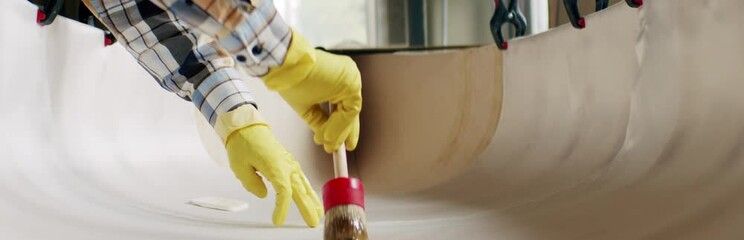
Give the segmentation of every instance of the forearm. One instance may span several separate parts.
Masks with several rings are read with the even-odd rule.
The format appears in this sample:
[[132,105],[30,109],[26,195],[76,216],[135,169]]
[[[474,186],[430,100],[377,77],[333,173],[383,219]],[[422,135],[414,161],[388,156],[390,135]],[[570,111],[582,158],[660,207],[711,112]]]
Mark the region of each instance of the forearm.
[[200,43],[198,36],[170,14],[148,1],[132,1],[84,0],[84,2],[110,30],[121,44],[136,58],[139,64],[151,74],[160,86],[186,100],[192,101],[208,121],[214,125],[218,116],[242,105],[255,103],[247,87],[235,69],[235,63],[226,51],[215,42]]
[[151,0],[174,14],[187,25],[199,33],[205,34],[213,38],[234,57],[237,64],[245,68],[248,73],[254,76],[261,77],[268,73],[271,68],[282,65],[292,38],[290,28],[278,13],[274,6],[272,1],[242,1],[220,0]]

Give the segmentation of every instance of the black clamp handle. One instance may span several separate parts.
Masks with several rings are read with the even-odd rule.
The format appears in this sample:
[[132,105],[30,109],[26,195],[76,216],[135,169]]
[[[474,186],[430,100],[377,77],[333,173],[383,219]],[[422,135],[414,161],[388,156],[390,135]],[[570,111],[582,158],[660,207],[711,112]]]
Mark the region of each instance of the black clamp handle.
[[630,7],[634,8],[638,8],[642,6],[643,4],[643,0],[626,0],[626,2]]
[[51,24],[60,12],[64,2],[64,0],[47,0],[47,2],[39,7],[37,13],[36,22],[41,26],[45,26]]
[[[567,12],[570,21],[573,27],[578,29],[582,29],[586,27],[586,21],[582,16],[579,11],[577,0],[563,0],[564,6]],[[599,11],[607,8],[609,4],[609,0],[595,0],[595,11]],[[643,0],[625,0],[630,7],[637,8],[643,5]]]
[[[567,12],[567,14],[571,23],[574,28],[581,29],[585,28],[586,24],[584,17],[580,14],[578,6],[578,0],[563,0],[564,6]],[[595,11],[599,11],[605,9],[609,4],[609,0],[595,0]]]
[[503,24],[508,23],[512,24],[515,28],[517,37],[525,35],[527,26],[525,18],[518,6],[518,0],[510,0],[508,8],[503,0],[494,0],[495,6],[495,10],[490,22],[491,32],[495,41],[497,44],[498,48],[504,50],[508,48],[508,44],[503,35],[501,27]]

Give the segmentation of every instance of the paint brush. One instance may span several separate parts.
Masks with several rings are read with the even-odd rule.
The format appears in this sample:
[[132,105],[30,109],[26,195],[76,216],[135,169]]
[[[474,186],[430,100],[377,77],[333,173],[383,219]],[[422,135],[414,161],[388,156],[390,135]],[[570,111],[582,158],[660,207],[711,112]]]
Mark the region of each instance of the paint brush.
[[[333,153],[334,170],[335,178],[327,182],[323,187],[323,199],[325,212],[324,237],[325,240],[368,240],[367,229],[366,215],[364,207],[364,188],[362,182],[358,179],[349,177],[347,163],[345,144],[342,144],[338,150]],[[333,111],[333,105],[330,110]]]

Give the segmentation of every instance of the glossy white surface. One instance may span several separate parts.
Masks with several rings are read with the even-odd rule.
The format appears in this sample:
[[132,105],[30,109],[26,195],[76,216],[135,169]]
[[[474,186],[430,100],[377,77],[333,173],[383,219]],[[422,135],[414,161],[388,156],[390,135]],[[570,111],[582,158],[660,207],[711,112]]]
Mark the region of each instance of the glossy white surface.
[[[510,43],[510,49],[503,54],[504,96],[498,127],[487,146],[466,155],[477,157],[448,156],[459,170],[418,192],[398,195],[369,194],[367,211],[372,239],[735,239],[744,234],[744,168],[742,151],[744,143],[744,17],[744,2],[731,0],[653,0],[641,12],[621,4],[587,18],[587,29],[579,31],[566,26]],[[101,32],[63,19],[43,28],[34,25],[35,8],[24,1],[0,1],[0,50],[0,223],[0,239],[320,239],[322,228],[306,229],[297,211],[292,209],[285,228],[271,227],[272,196],[261,201],[244,191],[227,168],[211,160],[200,139],[192,105],[161,89],[120,46],[103,48]],[[308,128],[276,94],[267,91],[258,80],[249,79],[263,112],[281,141],[296,155],[317,191],[332,174],[331,158],[313,145]],[[403,176],[406,164],[424,163],[430,160],[390,155],[390,159],[365,159],[394,149],[376,149],[374,145],[391,139],[379,134],[364,141],[357,160],[365,184],[386,189],[381,178],[409,177],[411,185],[398,188],[421,187],[427,184],[413,182],[417,178],[433,178],[449,171],[448,166],[420,165],[428,171],[408,171],[411,175]],[[234,213],[204,209],[185,204],[189,199],[211,195],[250,202],[249,210]],[[492,46],[460,52],[427,53],[433,55],[498,53]],[[442,92],[441,96],[463,99],[474,91]],[[375,123],[367,121],[365,131],[381,133],[406,129],[375,129]],[[365,100],[373,111],[381,109],[377,97],[366,95]],[[400,112],[436,115],[433,107]],[[425,154],[437,150],[402,146]],[[427,54],[412,54],[410,59],[427,58]]]

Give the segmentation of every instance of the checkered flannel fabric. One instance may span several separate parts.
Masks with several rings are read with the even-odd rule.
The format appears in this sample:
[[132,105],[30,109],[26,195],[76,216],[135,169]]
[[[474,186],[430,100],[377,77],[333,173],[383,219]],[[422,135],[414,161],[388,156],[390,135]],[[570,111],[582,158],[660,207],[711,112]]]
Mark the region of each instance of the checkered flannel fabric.
[[[277,14],[271,1],[266,1],[253,5],[249,2],[226,0],[90,0],[102,21],[137,60],[158,82],[160,86],[187,100],[192,101],[212,126],[219,115],[245,104],[256,104],[246,86],[235,69],[235,59],[242,63],[250,74],[260,76],[268,72],[269,67],[280,65],[284,58],[291,38],[289,28]],[[207,34],[217,41],[200,39],[197,33]]]
[[282,64],[288,49],[291,38],[291,32],[289,27],[279,15],[271,0],[151,0],[175,15],[197,31],[217,39],[220,45],[229,51],[242,66],[253,76],[262,76],[268,73],[269,68]]

